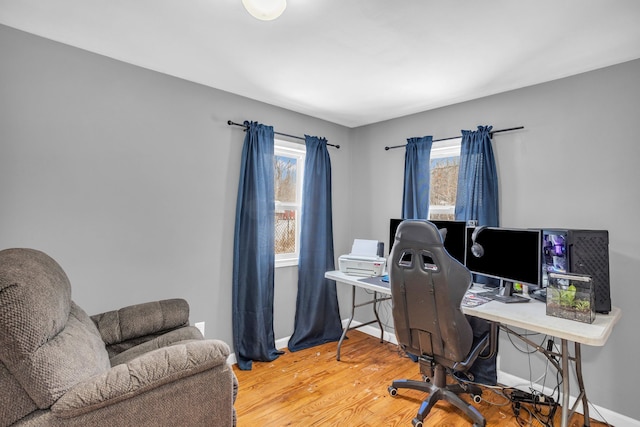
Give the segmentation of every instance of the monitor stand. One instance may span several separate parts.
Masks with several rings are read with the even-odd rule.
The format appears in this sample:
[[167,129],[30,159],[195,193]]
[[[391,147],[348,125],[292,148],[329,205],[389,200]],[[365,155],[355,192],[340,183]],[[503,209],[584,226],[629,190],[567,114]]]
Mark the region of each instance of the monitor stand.
[[500,285],[498,293],[498,295],[505,296],[512,296],[514,292],[513,282],[502,279],[500,279]]

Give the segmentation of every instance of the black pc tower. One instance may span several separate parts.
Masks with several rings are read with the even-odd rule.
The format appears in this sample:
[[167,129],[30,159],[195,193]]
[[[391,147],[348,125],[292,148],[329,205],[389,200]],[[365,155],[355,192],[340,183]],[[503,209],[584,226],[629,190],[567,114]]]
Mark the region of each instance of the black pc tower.
[[542,283],[545,288],[548,284],[548,274],[553,272],[585,274],[592,277],[595,293],[595,311],[601,313],[608,313],[611,309],[609,273],[609,246],[608,231],[602,230],[554,229],[542,229],[543,234],[542,251]]

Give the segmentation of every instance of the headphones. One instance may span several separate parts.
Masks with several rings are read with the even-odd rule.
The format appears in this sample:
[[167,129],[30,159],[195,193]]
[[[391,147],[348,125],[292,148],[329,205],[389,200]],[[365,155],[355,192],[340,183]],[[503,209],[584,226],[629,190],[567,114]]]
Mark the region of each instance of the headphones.
[[473,232],[471,238],[472,242],[471,251],[474,256],[478,258],[482,257],[484,254],[484,249],[480,244],[476,242],[476,240],[479,234],[482,230],[486,228],[486,226],[479,226],[481,227],[476,227]]

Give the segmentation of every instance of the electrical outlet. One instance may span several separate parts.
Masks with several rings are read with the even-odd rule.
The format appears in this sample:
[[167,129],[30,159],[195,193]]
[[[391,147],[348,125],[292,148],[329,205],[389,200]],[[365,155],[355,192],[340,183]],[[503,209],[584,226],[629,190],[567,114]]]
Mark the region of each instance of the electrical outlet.
[[199,329],[203,336],[204,338],[205,334],[205,322],[203,321],[201,322],[196,322],[194,326]]

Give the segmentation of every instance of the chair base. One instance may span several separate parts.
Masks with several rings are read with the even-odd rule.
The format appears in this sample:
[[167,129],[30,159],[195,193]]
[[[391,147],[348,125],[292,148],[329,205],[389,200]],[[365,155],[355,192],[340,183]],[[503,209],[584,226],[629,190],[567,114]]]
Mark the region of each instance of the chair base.
[[404,388],[423,391],[429,394],[422,403],[413,422],[413,427],[420,427],[425,418],[436,403],[440,400],[444,400],[450,403],[459,409],[469,418],[473,421],[475,427],[485,427],[486,421],[477,409],[460,398],[458,394],[468,393],[472,395],[476,401],[483,392],[478,386],[470,384],[466,386],[466,391],[460,384],[452,384],[441,387],[426,381],[422,381],[402,379],[403,380],[394,380],[392,384],[388,389],[391,396],[397,395],[397,389]]

